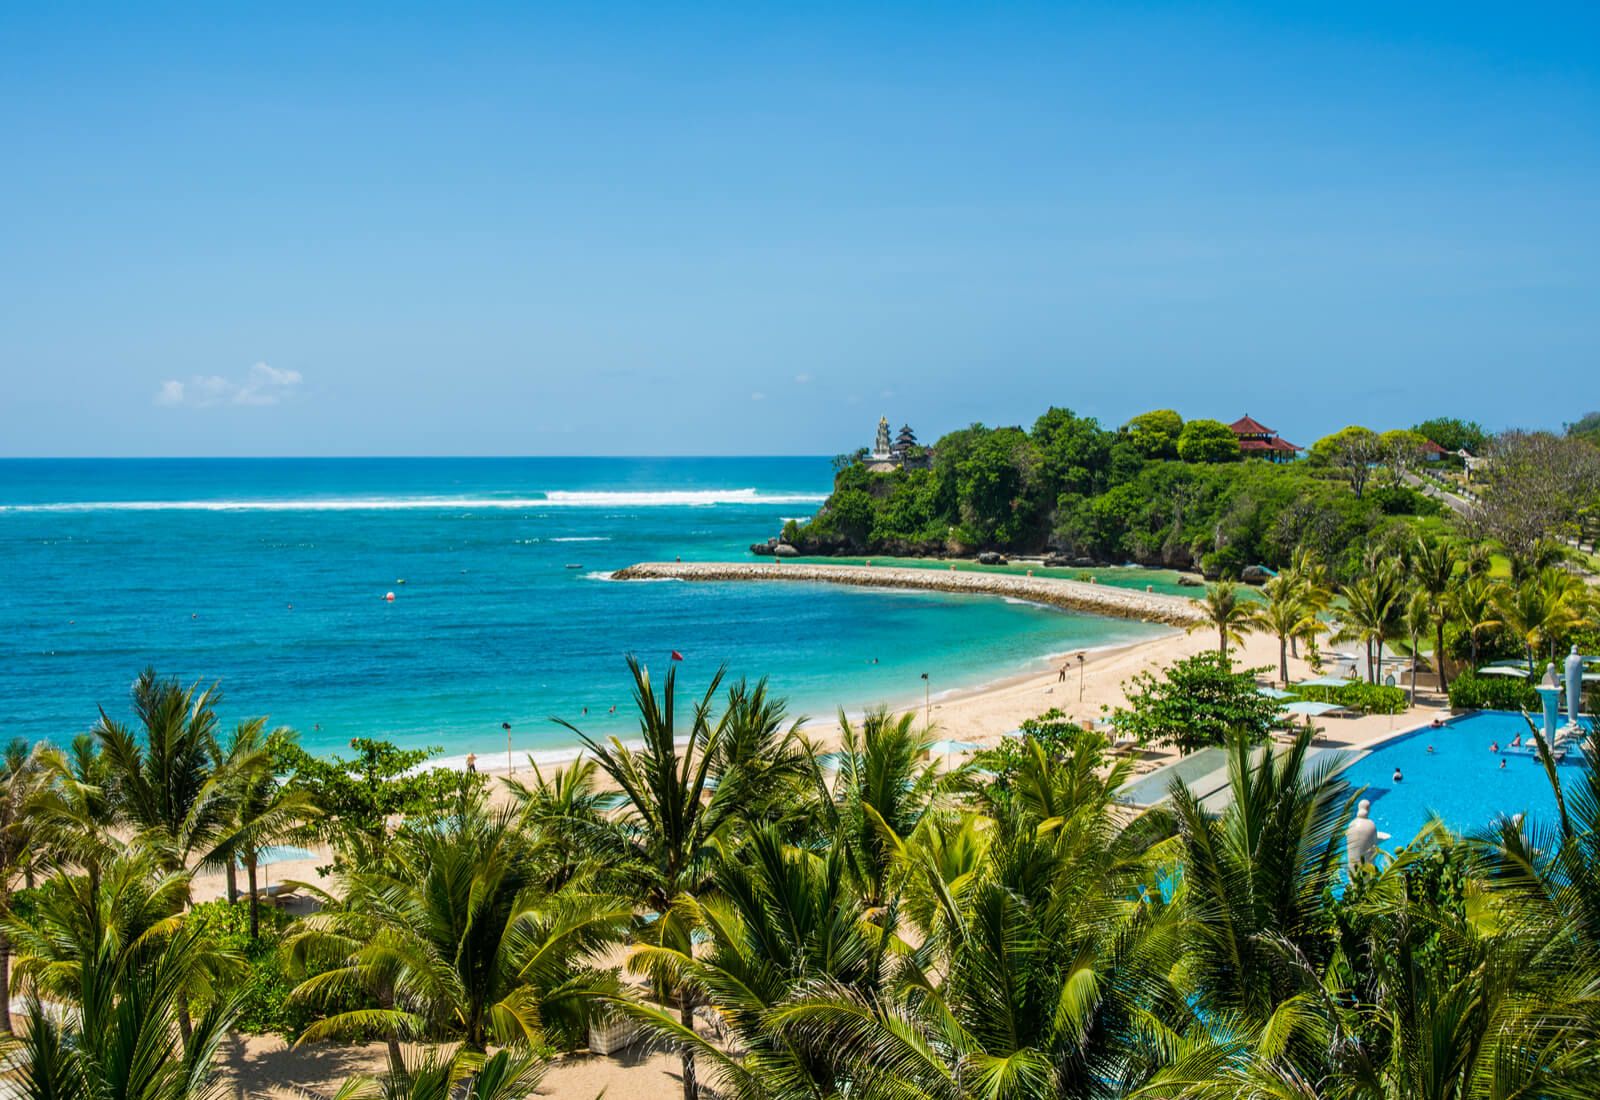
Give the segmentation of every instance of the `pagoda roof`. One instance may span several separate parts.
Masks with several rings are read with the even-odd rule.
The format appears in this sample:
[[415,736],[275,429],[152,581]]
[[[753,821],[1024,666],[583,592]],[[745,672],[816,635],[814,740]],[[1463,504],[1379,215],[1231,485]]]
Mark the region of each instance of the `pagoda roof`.
[[1298,453],[1302,448],[1273,435],[1270,439],[1240,439],[1239,444],[1242,451],[1269,451],[1289,453]]
[[1246,415],[1227,426],[1236,434],[1243,435],[1260,435],[1271,436],[1275,435],[1275,431]]
[[1422,449],[1426,452],[1440,455],[1450,453],[1440,445],[1431,439],[1425,439]]

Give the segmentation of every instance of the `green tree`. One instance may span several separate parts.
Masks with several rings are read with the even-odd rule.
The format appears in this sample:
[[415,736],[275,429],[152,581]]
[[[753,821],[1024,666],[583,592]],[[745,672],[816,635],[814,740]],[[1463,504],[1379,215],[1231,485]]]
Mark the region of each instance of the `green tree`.
[[10,1005],[12,938],[4,923],[11,913],[13,894],[20,880],[26,880],[38,865],[41,847],[40,822],[35,812],[41,793],[49,781],[49,770],[43,746],[28,747],[25,741],[13,741],[6,752],[0,779],[0,1001],[0,1032],[10,1035],[12,1028]]
[[1178,457],[1177,445],[1184,426],[1183,418],[1174,410],[1162,409],[1141,414],[1131,419],[1126,426],[1126,430],[1134,446],[1143,457],[1150,460],[1172,459]]
[[1187,463],[1214,463],[1235,461],[1241,457],[1241,449],[1237,438],[1227,426],[1216,420],[1201,419],[1185,422],[1177,440],[1176,447],[1178,458]]
[[1394,559],[1369,561],[1366,571],[1343,589],[1344,607],[1341,612],[1341,625],[1333,637],[1339,640],[1360,640],[1365,648],[1368,682],[1378,684],[1384,644],[1395,634],[1403,605],[1404,587],[1402,571]]
[[1435,417],[1417,424],[1412,430],[1424,438],[1431,441],[1448,451],[1466,450],[1473,455],[1483,455],[1489,437],[1481,424],[1452,417]]
[[1288,663],[1290,641],[1294,639],[1312,637],[1320,627],[1315,608],[1305,589],[1291,575],[1280,574],[1261,587],[1266,601],[1250,611],[1249,623],[1255,628],[1272,634],[1279,641],[1279,678],[1286,686],[1290,679]]
[[1348,482],[1357,499],[1362,498],[1375,465],[1383,460],[1383,448],[1379,435],[1364,427],[1352,425],[1320,439],[1309,450],[1309,458],[1312,463],[1331,467],[1339,472]]
[[[662,694],[656,694],[647,668],[630,655],[627,663],[634,682],[634,702],[640,717],[641,748],[631,748],[615,737],[599,742],[571,725],[601,769],[619,786],[625,799],[617,825],[632,864],[639,869],[644,903],[654,916],[650,939],[656,946],[689,950],[691,927],[674,906],[680,897],[699,895],[715,864],[716,846],[725,828],[738,819],[742,793],[736,783],[721,783],[713,771],[727,727],[727,714],[715,719],[711,715],[723,672],[716,673],[701,700],[693,706],[686,735],[680,743],[675,710],[676,668],[669,668]],[[696,1100],[698,1093],[694,1046],[684,1045],[681,1053],[684,1100]],[[678,1000],[682,1027],[694,1030],[694,990],[686,985],[660,991]]]
[[1233,671],[1221,653],[1205,652],[1176,662],[1159,676],[1149,671],[1138,673],[1125,685],[1129,706],[1115,710],[1111,720],[1118,732],[1135,737],[1141,743],[1172,744],[1185,754],[1207,745],[1222,744],[1235,731],[1256,742],[1264,738],[1277,718],[1278,704],[1260,694],[1253,677],[1264,670]]
[[48,1011],[37,999],[29,999],[26,1034],[10,1052],[16,1070],[16,1095],[27,1100],[105,1099],[112,1100],[210,1100],[217,1095],[216,1054],[236,1013],[237,999],[226,995],[214,999],[209,1010],[191,1027],[186,1023],[185,993],[192,969],[189,958],[201,948],[197,933],[180,929],[157,954],[137,956],[137,963],[99,950],[84,957],[79,978],[81,998],[64,1017]]
[[133,708],[139,723],[138,733],[102,712],[93,732],[99,741],[118,815],[138,832],[138,839],[172,870],[189,870],[196,856],[210,857],[229,812],[229,776],[218,772],[215,762],[219,756],[214,707],[220,698],[215,688],[183,687],[174,680],[161,680],[148,668],[136,680],[132,689]]
[[1440,692],[1446,692],[1448,688],[1446,665],[1445,631],[1450,621],[1454,606],[1453,593],[1458,581],[1458,570],[1462,562],[1453,543],[1443,539],[1431,539],[1418,535],[1409,558],[1411,573],[1424,598],[1424,609],[1434,633],[1433,662]]
[[267,733],[264,719],[258,718],[238,724],[218,767],[231,778],[226,815],[214,851],[226,862],[231,901],[235,900],[233,888],[235,866],[241,862],[246,872],[251,940],[259,938],[260,910],[257,876],[262,849],[295,837],[319,812],[307,791],[284,786],[276,773],[274,743],[292,740],[292,731],[282,728]]
[[1190,631],[1206,628],[1216,629],[1218,638],[1218,653],[1226,664],[1230,644],[1242,645],[1247,628],[1255,621],[1255,611],[1249,602],[1241,598],[1239,585],[1230,581],[1220,581],[1207,586],[1206,596],[1189,601],[1202,614],[1203,619],[1190,627]]
[[379,1006],[337,1012],[307,1027],[302,1042],[374,1030],[389,1039],[392,1065],[398,1062],[398,1039],[463,1042],[468,1050],[481,1054],[490,1043],[537,1049],[548,1041],[569,1047],[578,1043],[598,997],[615,993],[614,975],[587,963],[592,954],[619,939],[633,916],[629,903],[587,892],[578,883],[547,891],[511,808],[488,810],[480,792],[465,791],[452,812],[400,831],[384,865],[342,875],[344,893],[326,912],[306,918],[290,940],[297,963],[332,964],[299,984],[293,997],[310,1005],[334,1002],[356,990],[371,995]]

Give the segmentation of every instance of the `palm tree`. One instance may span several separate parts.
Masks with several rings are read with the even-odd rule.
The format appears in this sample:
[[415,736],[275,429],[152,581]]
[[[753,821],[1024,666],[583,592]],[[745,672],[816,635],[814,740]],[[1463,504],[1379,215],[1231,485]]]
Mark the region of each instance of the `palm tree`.
[[1547,648],[1549,660],[1555,661],[1557,642],[1569,631],[1588,625],[1592,596],[1586,585],[1576,576],[1558,568],[1548,568],[1516,585],[1502,588],[1497,606],[1498,620],[1515,633],[1525,645],[1530,676],[1536,674],[1535,661],[1540,651]]
[[14,1042],[9,1052],[16,1068],[15,1095],[30,1100],[61,1100],[65,1098],[113,1098],[117,1100],[212,1100],[217,1094],[216,1053],[237,1013],[238,996],[219,992],[201,1018],[187,1028],[186,992],[193,978],[192,958],[204,949],[198,930],[180,928],[155,952],[117,952],[109,941],[80,959],[76,983],[79,1000],[61,1010],[48,1009],[35,997],[29,997],[26,1036]]
[[[1430,626],[1437,622],[1432,598],[1427,591],[1418,589],[1406,600],[1401,616],[1401,624],[1408,638],[1410,659],[1409,703],[1414,706],[1416,701],[1417,676],[1420,657],[1420,640]],[[1442,666],[1443,654],[1436,650],[1434,660]]]
[[1230,643],[1238,645],[1243,643],[1244,635],[1253,613],[1249,603],[1240,599],[1239,585],[1231,581],[1221,581],[1208,585],[1205,598],[1190,600],[1204,618],[1190,630],[1208,626],[1217,630],[1220,653],[1226,660]]
[[[900,975],[880,993],[821,978],[767,1016],[777,1036],[825,1062],[852,1095],[872,1100],[906,1097],[1109,1097],[1126,1095],[1146,1079],[1159,1062],[1161,1042],[1150,1038],[1181,1024],[1187,1010],[1169,983],[1179,942],[1175,914],[1153,899],[1159,897],[1146,846],[1153,836],[1138,819],[1128,828],[1096,789],[1064,775],[1037,784],[1061,796],[1050,800],[1058,814],[1043,819],[1017,801],[992,825],[996,835],[982,858],[982,871],[954,891],[940,887],[939,918],[918,950],[901,954]],[[1045,759],[1045,768],[1068,767]]]
[[488,1057],[465,1050],[446,1051],[430,1049],[412,1065],[399,1064],[383,1079],[352,1077],[334,1095],[332,1100],[523,1100],[533,1094],[545,1072],[545,1062],[539,1056],[502,1050]]
[[[28,747],[25,742],[13,742],[6,753],[3,770],[0,774],[0,923],[10,916],[13,893],[19,880],[31,877],[39,856],[38,818],[32,812],[50,776],[43,746]],[[0,1031],[8,1035],[12,1029],[10,1005],[12,943],[9,933],[0,925],[0,1002]]]
[[[112,857],[94,875],[58,872],[40,883],[26,914],[5,920],[5,934],[14,942],[17,956],[17,983],[32,995],[54,1003],[82,1003],[87,995],[84,973],[98,965],[121,975],[147,966],[183,928],[182,910],[190,886],[188,873],[163,870],[149,853],[137,852]],[[204,938],[190,938],[187,950],[170,965],[187,967],[177,990],[181,997],[208,998],[235,970],[238,961]]]
[[259,897],[257,885],[257,872],[262,849],[296,836],[306,821],[319,814],[309,794],[283,786],[275,773],[273,743],[293,737],[291,731],[282,728],[266,733],[265,719],[257,718],[237,724],[227,749],[216,764],[216,773],[227,777],[229,783],[224,812],[210,862],[224,861],[228,874],[230,902],[235,901],[234,868],[242,862],[247,875],[250,939],[259,939]]
[[1377,684],[1384,644],[1393,635],[1403,596],[1402,578],[1397,565],[1391,560],[1376,563],[1343,589],[1345,605],[1342,614],[1344,621],[1342,629],[1336,634],[1337,638],[1362,640],[1365,649],[1369,682]]
[[1462,561],[1453,543],[1444,539],[1429,539],[1418,535],[1410,557],[1410,570],[1414,581],[1425,598],[1426,613],[1434,632],[1434,649],[1433,658],[1440,693],[1446,692],[1448,687],[1446,664],[1445,631],[1453,607],[1452,594],[1458,582],[1457,571]]
[[768,1024],[770,1014],[819,980],[869,996],[882,990],[897,937],[872,917],[853,883],[841,845],[820,854],[786,845],[778,828],[769,826],[751,836],[734,857],[719,867],[705,898],[683,897],[684,917],[704,940],[694,949],[640,944],[629,959],[629,968],[671,985],[691,988],[712,1007],[742,1054],[734,1058],[719,1044],[684,1026],[669,1012],[620,998],[617,1007],[666,1041],[693,1046],[729,1092],[748,1095],[789,1090],[810,1095],[834,1095],[842,1083],[833,1060],[803,1049]]
[[1484,633],[1500,626],[1498,607],[1502,599],[1499,584],[1485,575],[1470,574],[1459,583],[1451,594],[1452,615],[1467,631],[1470,648],[1470,661],[1475,672],[1478,668],[1481,640]]
[[1310,635],[1321,626],[1316,613],[1303,588],[1294,584],[1292,580],[1281,575],[1265,583],[1262,589],[1267,598],[1265,602],[1250,612],[1249,623],[1256,628],[1273,634],[1280,643],[1279,668],[1281,682],[1287,684],[1290,678],[1288,666],[1289,644],[1293,639]]
[[578,883],[547,891],[510,808],[491,812],[479,792],[463,791],[449,815],[402,829],[391,851],[391,864],[346,874],[344,895],[325,911],[305,918],[289,938],[291,954],[299,965],[317,961],[331,967],[304,980],[294,991],[294,999],[317,1004],[354,989],[376,997],[380,1007],[336,1012],[305,1030],[301,1042],[375,1029],[387,1037],[392,1065],[400,1064],[399,1040],[461,1041],[468,1051],[482,1053],[490,1043],[536,1048],[547,1040],[572,1046],[593,1013],[593,998],[615,992],[614,974],[588,965],[590,955],[621,937],[631,918],[631,907],[616,898],[587,894]]
[[92,732],[99,742],[117,814],[137,832],[139,840],[173,870],[188,870],[195,856],[209,857],[228,815],[228,778],[217,771],[216,717],[213,708],[220,698],[214,687],[202,690],[198,684],[186,689],[173,680],[159,680],[153,669],[143,671],[132,686],[133,707],[141,728],[137,734],[102,711]]
[[[647,668],[631,655],[626,660],[634,682],[634,703],[639,713],[642,748],[632,749],[615,737],[599,742],[565,721],[560,723],[577,734],[600,768],[619,786],[625,799],[617,825],[631,863],[640,870],[645,905],[654,918],[650,934],[658,946],[688,950],[690,929],[672,909],[680,896],[695,896],[706,882],[714,864],[716,842],[741,810],[739,785],[720,782],[713,769],[720,756],[728,722],[728,713],[713,721],[711,710],[724,673],[719,670],[692,712],[686,736],[680,744],[675,709],[676,667],[669,667],[663,692],[657,696]],[[693,1047],[685,1043],[681,1051],[684,1100],[697,1100]],[[677,997],[683,1028],[694,1030],[693,992],[686,986],[659,993]]]
[[943,773],[926,758],[932,741],[928,731],[917,727],[913,712],[895,716],[880,708],[868,712],[859,728],[840,711],[841,746],[835,756],[838,769],[830,790],[817,772],[823,828],[845,852],[859,888],[870,907],[886,904],[896,848],[943,798],[956,790],[962,780],[958,773]]
[[1312,734],[1307,730],[1282,753],[1255,748],[1244,738],[1234,738],[1228,746],[1230,804],[1219,816],[1210,812],[1185,784],[1175,781],[1170,798],[1182,849],[1183,882],[1181,893],[1194,1002],[1214,1020],[1234,1013],[1261,1023],[1271,1018],[1279,1005],[1308,989],[1302,959],[1315,969],[1326,963],[1332,952],[1325,904],[1343,865],[1343,827],[1350,803],[1346,786],[1336,775],[1340,761],[1307,761]]

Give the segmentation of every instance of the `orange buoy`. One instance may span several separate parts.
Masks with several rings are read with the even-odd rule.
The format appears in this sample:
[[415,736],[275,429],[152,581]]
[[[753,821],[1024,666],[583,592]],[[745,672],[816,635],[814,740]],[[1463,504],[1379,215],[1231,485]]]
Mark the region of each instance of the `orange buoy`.
[[386,602],[394,602],[396,597],[394,591],[390,591],[386,593],[384,598]]

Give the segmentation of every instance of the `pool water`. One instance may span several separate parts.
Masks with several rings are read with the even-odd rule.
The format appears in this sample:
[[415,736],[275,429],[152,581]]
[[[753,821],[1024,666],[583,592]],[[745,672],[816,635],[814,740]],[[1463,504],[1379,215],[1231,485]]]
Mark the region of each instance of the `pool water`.
[[[1484,827],[1503,814],[1525,813],[1532,820],[1552,821],[1556,815],[1555,801],[1544,767],[1536,755],[1489,751],[1493,742],[1503,747],[1520,734],[1527,739],[1528,727],[1521,713],[1485,711],[1454,718],[1438,729],[1424,728],[1384,744],[1352,762],[1341,774],[1354,787],[1367,787],[1364,797],[1371,800],[1371,815],[1381,831],[1391,834],[1390,846],[1408,842],[1435,815],[1458,833],[1469,833]],[[1570,750],[1557,772],[1564,784],[1584,763],[1580,752]],[[1392,779],[1397,766],[1403,775],[1400,783]]]

